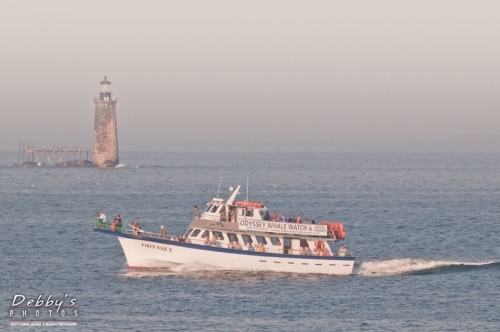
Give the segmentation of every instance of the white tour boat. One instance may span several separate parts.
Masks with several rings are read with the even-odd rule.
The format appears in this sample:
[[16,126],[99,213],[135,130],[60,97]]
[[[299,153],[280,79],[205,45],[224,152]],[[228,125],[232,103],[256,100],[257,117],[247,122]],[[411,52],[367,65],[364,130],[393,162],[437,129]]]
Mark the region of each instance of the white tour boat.
[[240,189],[239,185],[231,194],[227,201],[216,197],[209,202],[204,212],[195,217],[182,237],[171,237],[161,230],[159,234],[144,231],[137,225],[123,225],[106,222],[96,218],[94,231],[117,236],[125,254],[129,267],[171,267],[181,264],[190,264],[232,270],[264,270],[280,272],[307,273],[317,273],[341,275],[352,274],[355,257],[336,242],[345,238],[344,224],[337,222],[321,222],[314,224],[308,222],[294,223],[268,220],[268,209],[260,202],[236,201],[235,197]]

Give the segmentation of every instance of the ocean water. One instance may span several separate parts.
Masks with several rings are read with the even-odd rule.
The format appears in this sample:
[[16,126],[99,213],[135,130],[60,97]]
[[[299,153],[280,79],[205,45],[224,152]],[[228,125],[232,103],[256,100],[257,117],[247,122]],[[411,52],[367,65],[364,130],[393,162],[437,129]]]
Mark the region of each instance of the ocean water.
[[[37,167],[31,168],[10,166],[18,158],[16,153],[0,152],[0,254],[2,266],[0,281],[4,318],[0,330],[54,330],[50,327],[11,327],[9,309],[16,294],[36,299],[38,295],[75,298],[78,309],[77,327],[57,327],[61,331],[168,331],[312,331],[500,331],[500,154],[448,153],[386,153],[172,153],[121,153],[122,167],[110,169]],[[157,231],[164,224],[170,233],[183,233],[192,216],[192,205],[202,206],[217,193],[222,172],[220,196],[227,197],[229,186],[242,185],[240,198],[247,198],[264,202],[269,209],[310,219],[343,221],[346,227],[345,246],[356,254],[355,272],[350,276],[303,275],[280,273],[203,270],[198,266],[185,266],[174,269],[129,269],[117,238],[92,232],[92,218],[101,209],[111,218],[118,213],[126,223],[136,219],[147,230]]]

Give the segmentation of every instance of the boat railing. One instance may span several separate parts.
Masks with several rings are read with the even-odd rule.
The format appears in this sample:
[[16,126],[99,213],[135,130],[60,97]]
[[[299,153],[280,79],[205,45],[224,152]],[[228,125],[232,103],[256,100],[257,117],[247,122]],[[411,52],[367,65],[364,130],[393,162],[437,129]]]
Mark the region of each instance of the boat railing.
[[[266,253],[275,253],[292,255],[309,256],[313,257],[316,256],[342,257],[354,257],[354,253],[350,252],[341,253],[332,251],[327,251],[327,255],[321,252],[316,252],[311,250],[299,249],[288,249],[268,247],[264,249]],[[226,243],[222,243],[218,240],[215,245],[211,244],[205,244],[203,240],[193,239],[191,243],[199,245],[210,246],[221,248],[225,248],[235,250],[248,251],[248,244],[243,244],[241,249],[232,248]],[[254,250],[250,250],[258,252],[258,245],[254,245]]]
[[99,229],[132,235],[137,235],[149,237],[154,238],[166,238],[167,236],[163,234],[146,231],[133,226],[131,224],[127,224],[123,223],[123,224],[118,226],[112,227],[111,222],[107,221],[105,223],[102,219],[94,218],[94,228]]

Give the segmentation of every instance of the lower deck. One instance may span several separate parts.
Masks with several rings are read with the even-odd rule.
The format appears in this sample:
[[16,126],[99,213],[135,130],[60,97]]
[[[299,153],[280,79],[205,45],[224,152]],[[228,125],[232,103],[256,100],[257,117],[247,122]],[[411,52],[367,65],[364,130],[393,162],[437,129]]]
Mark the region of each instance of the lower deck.
[[340,247],[334,248],[334,240],[302,237],[287,235],[267,233],[253,233],[237,231],[212,230],[200,228],[189,228],[183,237],[178,240],[194,244],[239,250],[254,251],[292,255],[321,256],[345,256],[349,257],[353,255]]
[[334,248],[335,242],[330,239],[322,239],[270,233],[255,233],[233,230],[194,228],[189,228],[183,236],[172,236],[164,232],[156,233],[144,231],[133,226],[125,224],[118,227],[111,227],[106,223],[103,224],[96,220],[94,230],[98,231],[101,230],[113,232],[123,236],[147,240],[151,240],[155,242],[175,242],[206,247],[203,249],[214,248],[219,248],[240,251],[246,251],[279,255],[311,256],[328,257],[337,257],[354,258],[353,254],[347,251],[341,246]]

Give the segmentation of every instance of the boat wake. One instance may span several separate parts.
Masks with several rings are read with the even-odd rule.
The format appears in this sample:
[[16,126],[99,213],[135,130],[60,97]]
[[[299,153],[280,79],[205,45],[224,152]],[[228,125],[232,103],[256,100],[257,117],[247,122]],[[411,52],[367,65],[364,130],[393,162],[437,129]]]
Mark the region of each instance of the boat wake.
[[354,274],[362,276],[380,276],[403,275],[423,275],[434,274],[455,273],[466,272],[481,269],[500,269],[500,262],[488,261],[490,262],[466,262],[454,261],[430,260],[408,258],[404,259],[395,259],[375,261],[362,262],[357,269],[355,269]]
[[176,277],[187,278],[201,282],[206,282],[212,284],[213,282],[222,283],[234,286],[239,284],[247,286],[251,284],[261,284],[262,282],[281,281],[285,279],[290,279],[316,281],[328,280],[333,277],[336,278],[345,277],[347,276],[339,276],[323,274],[295,274],[287,272],[280,272],[256,270],[228,270],[216,267],[198,264],[187,264],[185,265],[178,265],[174,267],[152,268],[133,268],[125,267],[119,272],[119,277],[124,278],[167,278]]
[[131,268],[127,267],[122,270],[121,276],[126,277],[133,277],[137,278],[146,277],[155,277],[166,276],[181,275],[201,273],[220,271],[221,269],[215,267],[199,264],[191,263],[193,264],[176,264],[171,266],[159,267],[151,267]]
[[[354,269],[353,275],[362,276],[374,276],[419,275],[431,275],[436,274],[459,273],[473,271],[484,269],[495,269],[500,271],[500,262],[491,261],[487,262],[468,262],[418,259],[410,258],[400,259],[380,260],[363,262]],[[242,277],[246,279],[251,278],[259,278],[264,276],[268,279],[273,279],[273,276],[281,278],[289,274],[282,272],[243,270],[226,270],[221,268],[200,264],[192,264],[173,265],[168,267],[142,268],[132,268],[126,267],[121,271],[120,276],[127,278],[179,276],[199,277],[205,279],[216,279],[220,280],[227,277],[233,281]],[[322,275],[312,274],[308,276],[320,277]]]

